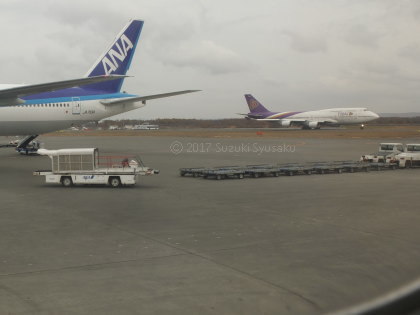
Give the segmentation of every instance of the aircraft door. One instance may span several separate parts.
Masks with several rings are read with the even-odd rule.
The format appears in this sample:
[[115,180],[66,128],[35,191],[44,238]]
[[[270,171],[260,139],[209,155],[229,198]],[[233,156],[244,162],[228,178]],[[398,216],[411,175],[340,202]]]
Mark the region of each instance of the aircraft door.
[[80,97],[72,97],[72,114],[75,115],[80,115],[81,113],[81,104]]

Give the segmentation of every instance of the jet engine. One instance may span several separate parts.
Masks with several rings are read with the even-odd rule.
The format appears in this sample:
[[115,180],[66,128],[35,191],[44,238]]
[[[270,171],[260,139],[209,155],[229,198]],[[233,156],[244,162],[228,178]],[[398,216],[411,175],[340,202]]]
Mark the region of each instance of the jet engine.
[[291,121],[289,120],[283,120],[279,121],[280,125],[283,127],[290,127],[291,123]]
[[305,129],[314,129],[319,128],[319,126],[318,122],[314,121],[305,121],[304,126]]

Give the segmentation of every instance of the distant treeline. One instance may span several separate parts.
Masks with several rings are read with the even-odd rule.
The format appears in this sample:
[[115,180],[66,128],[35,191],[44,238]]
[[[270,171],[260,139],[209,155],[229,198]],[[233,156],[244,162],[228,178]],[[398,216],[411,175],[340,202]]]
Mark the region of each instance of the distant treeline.
[[[279,124],[275,122],[250,120],[237,118],[231,119],[214,119],[210,120],[198,119],[178,119],[175,118],[171,119],[138,120],[105,120],[99,123],[102,128],[107,129],[112,125],[115,125],[121,128],[128,125],[154,124],[159,125],[161,129],[170,128],[278,128]],[[420,125],[420,117],[383,117],[367,123],[369,125]]]
[[106,120],[102,121],[99,125],[105,129],[112,125],[116,125],[121,128],[128,125],[133,125],[150,124],[159,125],[161,129],[168,128],[263,128],[278,127],[279,125],[275,123],[264,121],[259,121],[244,119],[238,119],[216,119],[212,120],[192,119],[165,119],[143,120],[120,120],[116,121],[110,120]]

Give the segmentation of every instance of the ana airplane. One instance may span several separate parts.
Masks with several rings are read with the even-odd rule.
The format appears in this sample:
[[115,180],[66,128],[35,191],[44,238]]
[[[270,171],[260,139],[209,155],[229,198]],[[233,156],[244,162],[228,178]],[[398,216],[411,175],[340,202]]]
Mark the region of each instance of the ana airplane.
[[324,109],[315,111],[297,112],[272,112],[267,109],[250,94],[246,94],[245,97],[251,113],[241,115],[247,116],[244,118],[265,121],[276,121],[283,127],[296,126],[300,126],[304,129],[318,129],[322,126],[335,126],[353,124],[361,124],[362,129],[364,127],[363,123],[379,118],[379,115],[364,108],[338,108]]
[[97,121],[118,114],[143,107],[148,100],[172,96],[187,93],[195,92],[198,90],[187,90],[155,95],[141,96],[121,92],[121,87],[132,60],[144,22],[140,20],[132,20],[122,30],[111,45],[99,58],[83,78],[32,85],[0,85],[0,135],[28,135],[25,139],[20,142],[19,147],[24,147],[40,134],[71,127],[73,125],[89,121]]

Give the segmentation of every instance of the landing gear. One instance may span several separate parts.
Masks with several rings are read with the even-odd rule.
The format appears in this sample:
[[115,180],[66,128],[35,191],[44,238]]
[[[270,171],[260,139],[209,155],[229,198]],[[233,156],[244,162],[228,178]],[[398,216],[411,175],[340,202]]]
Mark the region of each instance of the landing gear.
[[360,128],[362,131],[365,127],[365,125],[363,124],[362,125],[361,123]]

